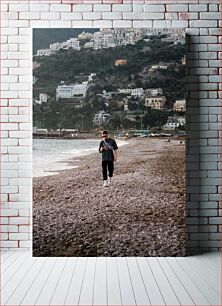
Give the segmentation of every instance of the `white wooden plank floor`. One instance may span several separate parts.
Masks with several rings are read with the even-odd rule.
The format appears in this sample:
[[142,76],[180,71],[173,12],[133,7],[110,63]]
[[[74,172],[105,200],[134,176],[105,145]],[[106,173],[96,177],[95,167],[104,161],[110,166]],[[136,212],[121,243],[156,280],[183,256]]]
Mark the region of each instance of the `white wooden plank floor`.
[[29,252],[15,251],[1,252],[1,298],[0,305],[86,305],[183,305],[222,305],[221,292],[221,254],[218,252],[189,257],[175,257],[143,258],[139,257],[115,258],[33,258]]

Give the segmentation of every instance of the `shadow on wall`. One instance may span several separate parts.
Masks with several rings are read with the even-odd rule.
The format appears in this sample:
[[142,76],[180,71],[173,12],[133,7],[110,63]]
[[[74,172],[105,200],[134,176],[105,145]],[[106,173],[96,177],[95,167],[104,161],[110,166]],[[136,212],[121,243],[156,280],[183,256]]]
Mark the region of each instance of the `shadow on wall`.
[[[192,36],[186,34],[188,56],[187,57],[186,87],[186,93],[187,97],[186,104],[187,140],[186,143],[186,191],[187,195],[186,204],[186,231],[187,239],[186,237],[187,255],[192,255],[200,253],[204,251],[199,248],[199,234],[200,230],[199,225],[199,210],[200,202],[205,194],[201,194],[201,190],[200,186],[201,180],[200,155],[201,136],[200,133],[200,111],[199,107],[200,91],[199,76],[197,72],[199,65],[198,52],[194,52],[193,47],[195,45]],[[190,52],[192,45],[192,53]],[[204,231],[207,232],[207,227]],[[208,225],[202,225],[206,227]]]

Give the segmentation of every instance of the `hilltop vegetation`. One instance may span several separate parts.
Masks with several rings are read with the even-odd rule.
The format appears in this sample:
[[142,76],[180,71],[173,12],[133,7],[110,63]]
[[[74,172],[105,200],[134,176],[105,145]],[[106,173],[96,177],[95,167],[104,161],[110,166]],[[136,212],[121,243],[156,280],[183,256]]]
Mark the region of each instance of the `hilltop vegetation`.
[[[39,127],[43,125],[48,128],[54,128],[58,127],[58,119],[61,126],[65,128],[73,128],[81,124],[82,116],[85,118],[85,128],[92,128],[92,120],[95,113],[103,109],[113,113],[124,110],[117,103],[123,98],[117,95],[113,97],[112,102],[107,106],[104,99],[96,95],[104,90],[109,91],[115,91],[119,88],[134,88],[143,87],[143,89],[161,87],[167,99],[167,104],[170,109],[175,99],[181,98],[185,98],[185,68],[181,63],[181,59],[185,53],[185,45],[180,44],[172,45],[172,43],[162,42],[158,37],[154,37],[148,42],[142,40],[133,45],[121,46],[114,48],[95,50],[82,48],[81,51],[69,50],[61,50],[57,53],[48,57],[34,57],[32,60],[40,65],[34,69],[34,75],[38,80],[33,89],[33,95],[36,100],[40,92],[44,92],[51,96],[46,106],[35,105],[34,110],[34,124]],[[63,104],[55,99],[57,86],[63,81],[67,84],[84,81],[90,73],[96,73],[96,78],[88,91],[87,95],[82,102],[82,108],[74,108],[72,104]],[[130,110],[145,110],[142,101],[132,98],[129,102]],[[172,67],[166,70],[156,70],[151,73],[149,69],[152,65],[156,65],[161,62],[168,63],[172,63]],[[117,115],[114,113],[111,121],[114,129],[116,120],[125,125],[130,127],[130,122],[122,121],[121,117],[117,120]],[[121,66],[115,66],[115,61],[122,58],[127,60],[128,64]],[[144,125],[149,124],[144,121]],[[55,114],[59,112],[59,116]]]

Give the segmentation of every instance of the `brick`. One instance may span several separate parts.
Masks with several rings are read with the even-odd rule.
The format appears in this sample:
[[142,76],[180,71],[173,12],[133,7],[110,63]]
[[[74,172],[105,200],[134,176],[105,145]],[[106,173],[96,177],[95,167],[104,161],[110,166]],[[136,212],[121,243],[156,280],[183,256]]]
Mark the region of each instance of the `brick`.
[[198,13],[189,13],[185,12],[183,13],[179,13],[179,19],[183,20],[198,19]]
[[9,59],[11,60],[1,60],[1,67],[4,67],[2,68],[7,67],[9,67],[7,68],[12,67],[18,67],[18,60],[13,60]]
[[208,50],[211,51],[221,51],[221,45],[219,44],[208,44]]
[[50,21],[50,27],[55,28],[71,28],[72,26],[72,22],[70,21],[58,21],[52,20],[54,21]]
[[209,202],[200,202],[199,204],[201,209],[218,209],[218,204],[217,202],[213,202],[207,201]]
[[41,13],[41,17],[40,18],[44,20],[44,19],[49,20],[57,20],[57,22],[60,18],[60,13],[54,12],[51,12],[47,13]]
[[220,9],[219,8],[218,4],[210,4],[209,7],[209,11],[212,12],[216,12]]
[[143,21],[139,20],[134,20],[133,23],[133,28],[142,28],[143,26]]
[[9,70],[9,74],[12,75],[29,75],[30,73],[30,69],[28,68],[10,68]]
[[165,13],[165,19],[173,20],[177,20],[179,17],[178,18],[178,13]]
[[143,20],[143,27],[152,27],[153,26],[152,21],[148,20]]
[[29,237],[28,233],[9,233],[9,240],[13,241],[14,240],[28,240],[29,238]]
[[85,21],[81,20],[80,21],[76,20],[78,21],[72,21],[72,27],[75,28],[92,28],[93,24],[94,23],[90,20],[83,20]]
[[16,27],[14,28],[2,28],[1,30],[1,34],[2,36],[7,35],[5,36],[10,35],[17,35],[18,33],[18,28]]
[[11,28],[18,27],[25,27],[25,28],[29,27],[29,21],[27,20],[9,20],[9,27],[13,27]]
[[28,147],[24,146],[20,147],[21,146],[11,146],[9,147],[8,148],[8,153],[11,154],[9,153],[14,154],[22,154],[29,153],[31,152],[31,148],[27,146]]
[[32,246],[32,245],[31,241],[19,241],[19,248],[31,248]]
[[13,217],[9,218],[9,224],[13,224],[24,225],[29,224],[29,218],[21,217]]
[[102,15],[102,13],[100,12],[85,12],[87,13],[83,13],[83,19],[90,20],[94,20],[101,19]]
[[209,19],[215,20],[217,19],[220,20],[221,18],[221,14],[219,11],[218,13],[214,12],[201,12],[200,15],[200,19],[210,20]]
[[141,4],[134,4],[133,7],[133,11],[136,12],[142,12],[143,10],[143,5]]
[[4,217],[0,217],[0,223],[1,225],[5,225],[6,224],[7,225],[9,221],[8,218]]
[[221,67],[221,60],[209,60],[209,67]]
[[82,15],[81,13],[77,13],[71,12],[73,13],[61,13],[61,20],[80,20],[82,19]]
[[16,241],[1,241],[0,243],[0,247],[3,248],[13,248],[11,247],[17,248],[18,246],[18,242]]
[[162,28],[166,27],[167,28],[172,26],[172,21],[170,20],[154,20],[153,23],[153,27],[156,28]]
[[189,4],[189,11],[193,11],[198,12],[206,11],[208,10],[207,5],[208,4]]
[[173,20],[172,22],[172,26],[175,27],[179,27],[180,28],[184,27],[188,27],[188,21],[186,20]]
[[29,6],[30,11],[33,12],[31,11],[38,12],[48,12],[49,10],[49,4],[45,4],[41,3],[40,4],[36,3],[30,3]]
[[114,11],[124,12],[128,12],[132,11],[132,5],[130,4],[113,4],[112,7],[112,11],[116,12]]
[[217,27],[217,20],[190,20],[192,21],[188,21],[190,22],[190,26],[193,27],[204,28],[208,28]]
[[165,12],[165,8],[164,5],[144,5],[143,8],[144,8],[144,12],[156,12],[160,13],[161,12]]
[[174,4],[170,5],[166,5],[166,11],[169,12],[188,12],[188,5],[182,4],[181,5],[177,4],[174,5]]
[[0,232],[18,232],[18,228],[20,228],[18,226],[6,225],[1,225],[0,230]]
[[94,4],[93,7],[93,11],[98,12],[96,11],[101,12],[110,12],[111,10],[111,4]]
[[9,115],[9,121],[12,122],[29,122],[30,120],[29,116],[25,115]]
[[92,4],[76,4],[78,5],[73,5],[73,11],[84,12],[90,12],[94,9],[93,8]]
[[38,19],[36,20],[40,19],[40,13],[38,12],[22,12],[24,13],[19,13],[19,19],[29,19],[27,20],[32,19]]
[[29,217],[30,215],[30,210],[28,209],[20,209],[19,212],[19,216],[22,217]]
[[50,7],[50,11],[55,12],[67,12],[71,11],[71,5],[67,4],[51,4]]
[[116,27],[127,27],[125,28],[129,27],[132,27],[132,21],[128,20],[115,20],[113,21],[113,25],[114,29]]
[[215,52],[199,52],[199,59],[217,59],[217,53]]
[[18,130],[18,123],[3,123],[5,124],[1,124],[1,130],[6,131],[6,130],[13,131]]
[[18,177],[18,171],[14,170],[3,170],[1,171],[2,173],[2,177],[7,177],[5,178],[9,177],[8,178],[14,177]]
[[149,19],[147,20],[152,19],[150,20],[164,19],[164,14],[162,13],[149,13],[141,12],[143,13],[131,12],[123,12],[123,19]]
[[[18,216],[18,210],[6,209],[1,209],[1,216],[4,217],[9,217],[16,216],[14,217]],[[15,185],[14,187],[16,187]]]
[[117,19],[122,19],[122,13],[120,12],[105,12],[103,13],[102,14],[102,19],[109,19],[113,20],[115,19],[119,20]]
[[197,241],[202,240],[208,240],[209,238],[209,234],[207,233],[192,233],[190,234],[191,240],[199,240]]
[[19,232],[24,233],[30,233],[31,231],[30,227],[28,226],[19,226]]
[[28,106],[26,107],[30,106],[30,101],[27,99],[11,99],[13,100],[9,100],[9,106],[13,106],[11,107],[18,106],[22,106],[20,107],[24,106]]
[[51,23],[47,20],[42,21],[44,20],[36,20],[32,21],[31,19],[30,23],[30,27],[33,28],[49,28],[50,24]]
[[210,240],[216,240],[221,241],[221,235],[222,237],[221,233],[212,233],[208,234],[210,235]]
[[219,36],[221,35],[221,29],[219,28],[211,28],[213,29],[209,29],[209,31],[210,35],[214,35]]
[[200,28],[200,34],[201,36],[205,36],[209,35],[209,29],[207,28]]
[[93,23],[93,27],[96,28],[112,28],[112,21],[110,20],[94,20]]
[[215,209],[201,209],[199,212],[199,216],[204,217],[216,217],[217,215],[217,210]]
[[20,12],[24,11],[28,12],[29,10],[29,5],[24,3],[25,4],[21,3],[19,4],[9,4],[9,12]]

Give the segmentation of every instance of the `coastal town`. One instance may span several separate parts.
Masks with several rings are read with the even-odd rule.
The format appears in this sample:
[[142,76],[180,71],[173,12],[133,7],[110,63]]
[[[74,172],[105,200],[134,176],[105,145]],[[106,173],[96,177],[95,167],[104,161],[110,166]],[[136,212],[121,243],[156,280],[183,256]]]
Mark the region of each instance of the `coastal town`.
[[[175,79],[181,77],[181,82],[185,76],[184,71],[186,63],[186,59],[184,50],[185,40],[184,32],[180,29],[105,29],[91,33],[84,31],[76,37],[64,41],[51,44],[48,49],[39,49],[33,58],[33,77],[34,95],[33,99],[34,117],[34,124],[33,131],[35,135],[56,134],[74,137],[80,133],[92,133],[107,127],[118,135],[127,137],[131,136],[172,135],[184,135],[186,123],[185,117],[186,107],[185,91]],[[76,56],[82,52],[93,52],[96,57],[120,48],[120,54],[125,56],[114,57],[111,61],[100,66],[89,64],[93,69],[86,67],[85,71],[77,73],[71,78],[57,80],[56,85],[50,90],[43,91],[44,85],[41,81],[38,71],[44,64],[44,59],[65,56],[67,51],[69,56],[73,51]],[[158,58],[147,63],[143,61],[137,64],[138,73],[132,73],[134,64],[132,60],[135,53],[131,48],[137,49],[149,58],[157,46],[164,49],[164,53],[166,48],[175,52],[176,47],[181,48],[176,60],[164,59],[163,55]],[[46,122],[46,116],[45,111],[53,102],[57,109],[54,113],[56,123]],[[165,79],[169,82],[174,82],[179,90],[174,94],[163,84]],[[70,112],[77,113],[69,120],[65,120],[70,116]],[[87,107],[92,110],[90,114],[86,112]],[[88,53],[84,53],[88,61]],[[151,86],[161,84],[165,86]],[[133,55],[131,59],[129,52]]]

